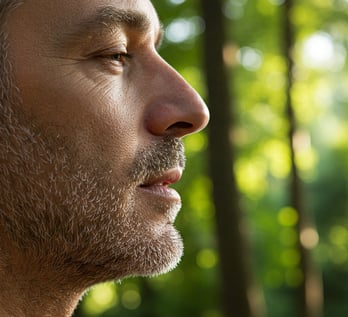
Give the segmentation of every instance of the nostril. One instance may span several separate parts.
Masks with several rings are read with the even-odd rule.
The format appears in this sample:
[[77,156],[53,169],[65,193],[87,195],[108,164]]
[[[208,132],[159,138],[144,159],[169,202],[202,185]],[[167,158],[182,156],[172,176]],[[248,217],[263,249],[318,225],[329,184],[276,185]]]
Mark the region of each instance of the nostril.
[[180,137],[182,137],[195,131],[195,125],[189,122],[183,121],[177,121],[177,122],[171,125],[166,129],[166,133],[168,133],[174,136],[182,138]]
[[184,130],[188,130],[193,128],[193,124],[186,122],[181,121],[177,122],[173,124],[167,128],[167,132],[169,130],[180,129]]

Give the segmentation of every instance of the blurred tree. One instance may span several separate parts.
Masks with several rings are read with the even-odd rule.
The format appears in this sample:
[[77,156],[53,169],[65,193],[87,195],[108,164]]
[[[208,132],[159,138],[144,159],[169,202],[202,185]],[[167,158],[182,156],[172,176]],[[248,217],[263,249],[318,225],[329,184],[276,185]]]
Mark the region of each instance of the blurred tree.
[[309,250],[305,248],[301,235],[307,230],[314,227],[305,209],[304,198],[304,192],[300,178],[296,161],[296,151],[295,144],[297,129],[296,117],[293,104],[292,93],[294,82],[294,68],[293,51],[295,43],[294,32],[294,27],[291,21],[291,15],[293,8],[293,0],[285,0],[283,7],[283,51],[286,63],[286,77],[287,77],[285,89],[285,105],[286,115],[289,127],[288,132],[288,139],[289,143],[291,168],[290,173],[290,186],[289,190],[290,204],[298,214],[297,229],[298,238],[297,241],[297,246],[300,256],[299,266],[303,276],[298,286],[296,287],[297,317],[318,317],[322,316],[322,295],[321,278],[318,273],[312,262]]
[[213,187],[213,196],[216,214],[217,230],[222,283],[222,302],[226,317],[239,316],[247,317],[252,316],[247,294],[249,286],[249,275],[244,238],[241,231],[242,223],[242,211],[240,205],[240,199],[233,170],[234,159],[233,146],[230,141],[230,132],[234,121],[230,111],[234,101],[230,87],[230,83],[224,63],[223,56],[223,48],[226,42],[225,33],[225,19],[222,13],[222,1],[201,0],[202,13],[206,24],[204,36],[204,55],[206,80],[208,92],[207,97],[208,105],[212,110],[209,131],[209,165]]

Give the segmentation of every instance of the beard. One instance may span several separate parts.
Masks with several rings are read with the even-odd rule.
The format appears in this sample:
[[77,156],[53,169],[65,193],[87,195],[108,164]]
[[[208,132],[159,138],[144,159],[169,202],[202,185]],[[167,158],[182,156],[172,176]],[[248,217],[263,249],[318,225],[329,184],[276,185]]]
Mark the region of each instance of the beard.
[[0,105],[1,114],[0,123],[0,228],[24,257],[33,261],[42,267],[56,272],[86,286],[112,279],[118,279],[134,275],[155,275],[169,271],[177,265],[183,253],[183,245],[181,237],[172,224],[174,218],[181,207],[180,203],[172,203],[147,199],[145,203],[137,195],[138,187],[147,179],[175,167],[184,167],[183,143],[176,138],[165,138],[150,147],[140,149],[135,156],[134,161],[126,165],[123,171],[114,171],[106,161],[99,158],[82,159],[77,148],[67,140],[52,132],[48,133],[34,125],[19,109],[22,104],[18,93],[12,88],[11,95],[3,96]]

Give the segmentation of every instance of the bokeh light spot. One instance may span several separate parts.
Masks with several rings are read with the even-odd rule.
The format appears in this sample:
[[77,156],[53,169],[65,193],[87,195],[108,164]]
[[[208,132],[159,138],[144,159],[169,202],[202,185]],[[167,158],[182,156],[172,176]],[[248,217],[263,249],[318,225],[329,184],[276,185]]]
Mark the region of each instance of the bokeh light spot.
[[215,267],[217,263],[218,259],[216,251],[212,249],[202,249],[197,255],[196,261],[197,261],[198,266],[205,269],[209,269]]
[[285,246],[289,246],[289,247],[293,246],[297,243],[298,239],[297,231],[291,227],[285,227],[281,230],[280,235],[280,239],[281,243]]
[[207,145],[207,138],[205,134],[201,132],[202,133],[198,133],[190,135],[186,138],[185,139],[185,149],[187,154],[199,152],[205,149]]
[[192,17],[190,18],[179,18],[174,20],[166,27],[165,34],[166,39],[170,42],[175,43],[179,43],[184,42],[190,39],[203,32],[204,28],[204,23],[200,17]]
[[294,208],[290,207],[285,207],[281,209],[278,214],[278,220],[281,225],[286,226],[291,226],[295,225],[298,221],[298,214],[296,210]]
[[263,61],[263,57],[262,53],[258,50],[250,47],[241,47],[237,53],[237,59],[240,64],[246,69],[250,71],[254,71],[258,70],[261,66]]
[[92,315],[98,315],[106,311],[118,303],[118,298],[116,290],[114,283],[104,283],[96,286],[91,289],[88,294],[83,304],[83,309]]
[[303,246],[308,249],[312,249],[317,246],[317,245],[319,241],[319,236],[317,232],[314,228],[308,227],[304,229],[303,229],[300,234],[300,240]]
[[335,226],[330,229],[329,238],[332,244],[336,245],[337,246],[347,246],[348,244],[348,231],[345,227],[341,226]]
[[300,255],[297,249],[291,248],[292,249],[287,249],[282,252],[280,258],[283,265],[290,268],[296,267],[299,264],[300,260]]
[[133,310],[137,309],[140,306],[141,302],[141,297],[138,291],[134,289],[131,289],[124,291],[121,298],[122,304],[126,309]]

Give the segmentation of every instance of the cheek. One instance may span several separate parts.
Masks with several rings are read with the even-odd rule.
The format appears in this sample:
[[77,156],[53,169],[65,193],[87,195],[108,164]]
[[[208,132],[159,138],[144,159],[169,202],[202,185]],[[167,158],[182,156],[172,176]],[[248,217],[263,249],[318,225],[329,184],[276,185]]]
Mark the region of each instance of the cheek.
[[91,79],[77,72],[61,72],[57,77],[48,73],[34,74],[37,76],[25,76],[18,84],[23,101],[22,110],[26,117],[43,133],[55,136],[60,135],[69,143],[70,147],[74,148],[83,159],[118,162],[123,159],[131,160],[135,152],[138,140],[138,128],[141,124],[141,109],[135,105],[135,101],[129,98],[129,93],[122,83],[115,80],[96,78]]
[[82,109],[83,115],[78,119],[80,147],[86,149],[86,153],[99,158],[103,161],[108,160],[117,163],[122,163],[123,160],[129,163],[133,161],[139,142],[139,127],[142,121],[142,113],[140,107],[135,107],[131,97],[127,93],[127,91],[115,85],[108,85],[100,85],[89,91],[85,98],[88,104],[87,109]]

